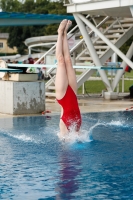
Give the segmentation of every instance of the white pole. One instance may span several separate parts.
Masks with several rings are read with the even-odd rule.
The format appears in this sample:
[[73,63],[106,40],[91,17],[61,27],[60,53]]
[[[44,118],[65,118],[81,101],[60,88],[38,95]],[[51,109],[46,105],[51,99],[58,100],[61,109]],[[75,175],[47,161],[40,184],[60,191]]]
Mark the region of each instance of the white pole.
[[[84,40],[86,44],[92,58],[96,66],[102,66],[102,65],[99,58],[93,45],[89,35],[88,34],[84,24],[83,24],[82,20],[78,17],[80,15],[78,14],[74,14],[74,17],[78,25],[82,35],[83,35]],[[112,91],[112,89],[108,80],[106,73],[103,71],[99,70],[99,72],[101,76],[108,91]]]
[[[125,61],[123,61],[121,65],[121,68],[122,66],[123,70],[118,70],[118,71],[112,84],[112,89],[114,90],[117,85],[125,70],[126,66],[127,65]],[[133,41],[126,55],[127,58],[131,59],[131,58],[133,54]]]
[[122,77],[122,93],[124,93],[124,74]]
[[113,53],[111,61],[113,62],[117,62],[118,61],[118,57],[116,53]]
[[85,92],[84,84],[83,82],[82,89],[82,93],[84,96]]
[[[112,57],[111,58],[111,62],[112,62],[116,63],[118,59],[118,57],[116,53],[113,53]],[[116,74],[116,68],[115,70],[111,70],[111,85],[113,81],[113,76],[117,75]],[[118,88],[117,89],[118,91]]]
[[133,6],[130,6],[130,10],[133,18]]
[[31,48],[29,46],[29,56],[31,53]]

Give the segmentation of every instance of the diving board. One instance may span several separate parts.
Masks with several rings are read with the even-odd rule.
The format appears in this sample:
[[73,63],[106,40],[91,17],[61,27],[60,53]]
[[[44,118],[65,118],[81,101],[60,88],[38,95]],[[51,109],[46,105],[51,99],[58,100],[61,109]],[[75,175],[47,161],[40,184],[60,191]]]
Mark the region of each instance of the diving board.
[[[38,64],[13,64],[7,63],[7,66],[14,67],[20,67],[24,68],[22,67],[33,68],[57,68],[57,65],[52,65]],[[119,69],[117,70],[122,69],[124,68],[120,67],[115,67],[107,65],[108,66],[79,66],[73,65],[73,68],[76,69],[97,69],[101,70],[100,69],[104,70],[113,69]]]
[[6,68],[0,68],[0,72],[14,73],[19,73],[20,71],[20,73],[24,71],[20,69],[16,69]]
[[36,25],[42,25],[55,24],[59,24],[63,19],[74,20],[74,17],[71,15],[64,15],[48,14],[44,14],[28,13],[8,12],[0,12],[0,26],[22,26],[29,25],[27,26]]

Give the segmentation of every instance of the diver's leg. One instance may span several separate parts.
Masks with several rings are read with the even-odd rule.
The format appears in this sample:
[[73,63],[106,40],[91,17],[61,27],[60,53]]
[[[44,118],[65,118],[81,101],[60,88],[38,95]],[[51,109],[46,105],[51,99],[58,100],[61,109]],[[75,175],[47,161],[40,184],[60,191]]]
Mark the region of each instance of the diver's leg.
[[56,75],[55,84],[56,94],[56,98],[59,99],[63,98],[63,97],[65,94],[68,84],[67,72],[66,71],[65,62],[63,52],[63,40],[64,30],[66,26],[67,22],[67,20],[63,20],[60,24],[58,31],[58,37],[56,47],[56,53],[57,63],[58,67],[57,65]]
[[68,79],[68,83],[71,87],[75,93],[76,95],[77,91],[77,82],[76,78],[75,71],[72,66],[72,63],[69,49],[67,37],[67,32],[69,28],[71,25],[71,21],[68,21],[66,26],[64,30],[63,45],[63,51],[65,62],[67,74]]

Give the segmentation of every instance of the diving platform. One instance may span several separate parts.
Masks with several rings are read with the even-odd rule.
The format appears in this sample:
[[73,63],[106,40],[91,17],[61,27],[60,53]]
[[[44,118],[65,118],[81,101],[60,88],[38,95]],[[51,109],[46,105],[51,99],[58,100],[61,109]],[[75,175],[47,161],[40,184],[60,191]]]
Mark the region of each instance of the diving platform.
[[[102,80],[108,92],[107,92],[106,96],[108,99],[112,99],[112,95],[116,99],[117,95],[115,96],[114,92],[124,72],[127,65],[133,69],[133,63],[131,59],[133,55],[133,43],[130,44],[128,51],[124,54],[120,49],[121,46],[133,36],[133,0],[70,0],[65,2],[64,4],[67,8],[67,13],[72,13],[74,17],[80,32],[81,36],[81,41],[77,44],[71,49],[71,53],[76,53],[74,63],[77,65],[82,65],[82,63],[90,62],[96,66],[103,66],[105,62],[109,59],[111,59],[111,62],[117,62],[118,55],[122,61],[121,66],[124,70],[117,70],[112,82],[110,82],[108,77],[104,70],[98,70]],[[86,81],[89,79],[94,72],[94,69],[87,69],[77,79],[78,88]]]
[[[106,96],[111,99],[117,97],[114,92],[124,72],[127,65],[133,69],[133,63],[131,60],[133,49],[133,42],[130,46],[126,55],[119,49],[126,41],[132,37],[133,33],[133,0],[71,0],[67,0],[63,2],[67,9],[67,13],[72,13],[77,25],[68,32],[68,42],[71,41],[71,36],[73,36],[74,45],[70,48],[70,52],[72,57],[73,67],[76,69],[83,69],[81,74],[77,77],[77,84],[78,88],[84,84],[84,82],[88,80],[96,70],[97,70],[108,92]],[[29,49],[29,54],[31,54],[32,48],[36,46],[42,46],[49,45],[56,42],[56,36],[41,36],[39,37],[30,38],[24,41]],[[112,62],[117,62],[118,55],[121,60],[120,70],[116,70],[115,76],[111,82],[107,76],[106,71],[107,69],[103,67],[105,63],[110,57]],[[45,85],[47,96],[52,96],[53,89],[55,78],[53,71],[53,69],[56,69],[56,66],[44,66],[48,68],[47,70],[47,75],[51,78]],[[47,56],[54,56],[55,52],[56,44],[52,44],[54,45],[38,59],[35,64],[39,63],[43,59],[47,62]],[[89,62],[93,66],[87,66]],[[110,70],[113,71],[113,67],[110,66]],[[114,60],[114,53],[116,57]]]
[[8,64],[4,61],[0,59],[0,109],[0,113],[7,114],[17,115],[28,114],[36,114],[40,113],[45,110],[45,82],[43,81],[38,81],[38,74],[23,74],[23,69],[18,69],[14,67],[12,68],[8,68]]
[[7,114],[15,115],[32,114],[38,114],[45,110],[45,83],[41,81],[30,81],[32,82],[20,81],[17,82],[13,81],[1,81],[0,79],[0,113]]
[[121,17],[127,17],[129,18],[133,16],[133,1],[131,0],[82,0],[84,1],[78,0],[71,0],[71,3],[67,4],[66,3],[67,9],[67,13],[75,13],[86,14],[95,15],[104,16]]

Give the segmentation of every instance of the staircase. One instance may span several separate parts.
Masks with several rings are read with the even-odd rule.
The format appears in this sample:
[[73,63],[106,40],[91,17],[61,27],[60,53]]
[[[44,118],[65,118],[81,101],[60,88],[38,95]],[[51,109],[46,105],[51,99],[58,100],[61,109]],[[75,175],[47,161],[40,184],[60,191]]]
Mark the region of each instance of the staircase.
[[[89,17],[89,21],[90,19],[100,31],[118,48],[120,48],[133,34],[133,18],[117,18],[105,17],[107,18],[95,17],[93,15],[93,18]],[[73,60],[74,65],[81,66],[86,66],[90,65],[88,63],[94,64],[85,43],[83,39],[79,39],[80,31],[76,28],[73,33],[77,38],[79,41],[75,46],[75,47],[71,49],[71,54],[76,55],[74,59]],[[87,31],[90,36],[95,49],[99,57],[102,64],[104,64],[108,58],[112,56],[113,52],[113,50],[102,41],[99,37],[95,35],[93,31]],[[93,69],[87,69],[86,71],[85,69],[81,75],[77,77],[77,80],[78,88],[93,74],[95,70]],[[55,96],[55,91],[53,94],[54,87],[54,83],[55,77],[52,77],[52,81],[51,78],[46,84],[46,96]],[[89,30],[88,26],[87,28],[86,26],[87,30]],[[76,34],[75,32],[76,29]]]

